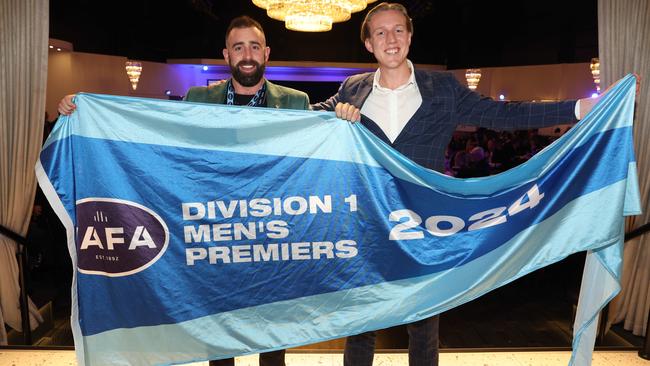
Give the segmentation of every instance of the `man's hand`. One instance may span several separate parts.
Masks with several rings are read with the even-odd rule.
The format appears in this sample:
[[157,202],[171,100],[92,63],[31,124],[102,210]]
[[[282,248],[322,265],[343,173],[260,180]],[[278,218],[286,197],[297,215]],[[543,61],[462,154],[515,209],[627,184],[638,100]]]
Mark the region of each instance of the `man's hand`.
[[75,96],[75,94],[71,94],[64,97],[60,102],[58,106],[58,112],[62,115],[69,115],[75,111],[76,107],[76,106],[72,101]]
[[[613,86],[617,84],[621,80],[619,79],[614,83],[607,88],[602,94],[595,98],[583,98],[579,100],[580,104],[579,119],[583,119],[589,112],[593,107],[596,104],[610,91]],[[640,90],[640,77],[638,74],[634,73],[636,80],[636,94],[638,97]]]
[[590,111],[600,100],[604,94],[602,94],[595,98],[583,98],[579,99],[579,113],[578,120],[582,120]]
[[360,110],[355,106],[348,103],[339,103],[335,106],[335,112],[337,117],[348,121],[354,123],[360,121]]

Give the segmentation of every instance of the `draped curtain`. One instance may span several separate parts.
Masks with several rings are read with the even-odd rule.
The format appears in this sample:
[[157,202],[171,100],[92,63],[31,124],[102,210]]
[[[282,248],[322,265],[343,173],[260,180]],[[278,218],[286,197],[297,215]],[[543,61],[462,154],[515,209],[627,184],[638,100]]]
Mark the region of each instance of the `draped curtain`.
[[[48,51],[49,5],[48,0],[0,0],[0,73],[0,225],[25,236],[28,228],[36,186],[34,168],[41,145],[44,119],[46,91]],[[4,322],[16,330],[21,330],[19,299],[18,265],[16,261],[16,243],[0,234],[0,319],[2,323],[0,330],[0,344],[7,344]],[[32,315],[31,320],[32,328],[38,323]],[[30,312],[35,312],[35,307],[30,303]]]
[[[599,53],[602,85],[607,86],[627,73],[636,72],[641,78],[640,93],[637,97],[634,132],[639,181],[643,214],[629,218],[625,227],[629,231],[650,221],[650,145],[647,140],[650,135],[650,2],[646,0],[598,0]],[[625,246],[621,293],[610,305],[610,323],[624,322],[624,328],[631,331],[636,335],[645,335],[650,307],[650,232],[628,242]]]

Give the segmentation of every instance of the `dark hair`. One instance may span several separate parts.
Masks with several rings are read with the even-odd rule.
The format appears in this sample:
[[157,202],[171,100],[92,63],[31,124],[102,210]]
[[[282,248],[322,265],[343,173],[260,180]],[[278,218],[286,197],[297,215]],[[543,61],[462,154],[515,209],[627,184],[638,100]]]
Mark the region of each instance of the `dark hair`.
[[374,15],[378,12],[383,11],[394,10],[399,12],[403,14],[405,18],[406,22],[407,29],[409,33],[413,33],[413,26],[412,21],[408,14],[407,10],[402,4],[396,3],[392,3],[382,2],[370,10],[366,15],[362,24],[361,29],[360,37],[363,43],[370,37],[370,33],[368,24]]
[[238,28],[255,28],[259,29],[265,39],[265,34],[263,29],[259,22],[248,16],[244,15],[245,16],[240,16],[233,19],[230,23],[226,31],[225,38],[226,44],[229,35],[233,29]]

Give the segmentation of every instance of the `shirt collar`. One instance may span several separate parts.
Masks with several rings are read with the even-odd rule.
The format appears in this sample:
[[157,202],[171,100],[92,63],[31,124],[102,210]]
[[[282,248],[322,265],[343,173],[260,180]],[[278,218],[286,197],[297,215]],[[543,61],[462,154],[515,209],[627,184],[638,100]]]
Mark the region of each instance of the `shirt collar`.
[[[411,61],[407,59],[407,64],[410,70],[410,74],[409,78],[406,83],[400,86],[395,89],[396,91],[403,90],[413,85],[417,87],[417,84],[415,78],[413,65]],[[390,91],[390,89],[383,87],[379,84],[380,77],[381,75],[379,67],[374,75],[373,82],[373,89],[381,91]]]

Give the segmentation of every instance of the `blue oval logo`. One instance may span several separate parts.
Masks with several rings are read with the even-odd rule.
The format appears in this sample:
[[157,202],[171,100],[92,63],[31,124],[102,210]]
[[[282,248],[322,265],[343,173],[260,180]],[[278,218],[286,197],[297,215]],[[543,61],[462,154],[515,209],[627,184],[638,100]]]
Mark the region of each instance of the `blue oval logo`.
[[81,273],[102,275],[114,277],[130,275],[142,271],[156,262],[163,254],[167,248],[169,239],[169,232],[167,226],[160,216],[150,209],[134,202],[119,199],[101,198],[87,198],[77,201],[76,207],[77,229],[76,243],[78,268]]

